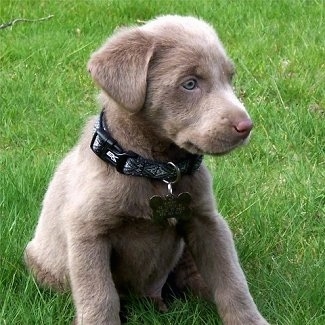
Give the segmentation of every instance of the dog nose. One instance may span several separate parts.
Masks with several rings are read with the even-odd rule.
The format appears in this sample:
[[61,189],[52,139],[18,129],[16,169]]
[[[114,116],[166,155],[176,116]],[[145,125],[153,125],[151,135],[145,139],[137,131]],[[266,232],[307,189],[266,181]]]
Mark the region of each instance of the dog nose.
[[248,136],[253,127],[253,124],[251,120],[249,119],[245,119],[238,122],[238,123],[234,125],[234,127],[240,137],[245,138]]

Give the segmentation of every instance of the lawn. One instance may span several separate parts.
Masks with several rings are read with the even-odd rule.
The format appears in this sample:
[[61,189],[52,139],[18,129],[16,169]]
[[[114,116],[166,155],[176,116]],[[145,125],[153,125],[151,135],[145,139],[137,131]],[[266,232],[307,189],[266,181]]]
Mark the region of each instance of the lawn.
[[[37,19],[47,16],[46,20],[18,22],[0,31],[0,324],[21,325],[46,324],[69,324],[75,315],[69,294],[61,295],[39,287],[27,273],[22,260],[24,247],[33,234],[43,196],[54,169],[58,162],[77,140],[83,124],[87,117],[99,111],[96,102],[97,90],[86,71],[86,63],[90,55],[117,26],[136,23],[161,14],[173,13],[200,16],[215,26],[227,50],[238,68],[234,87],[254,120],[255,126],[250,145],[221,158],[205,157],[206,162],[214,175],[214,187],[220,211],[232,227],[239,256],[253,295],[261,312],[272,324],[295,325],[325,325],[325,319],[325,59],[325,2],[321,0],[271,0],[165,1],[39,0],[2,0],[0,6],[0,25],[18,18]],[[221,324],[213,306],[189,296],[185,301],[175,301],[167,314],[158,314],[150,303],[134,299],[128,307],[129,324]]]

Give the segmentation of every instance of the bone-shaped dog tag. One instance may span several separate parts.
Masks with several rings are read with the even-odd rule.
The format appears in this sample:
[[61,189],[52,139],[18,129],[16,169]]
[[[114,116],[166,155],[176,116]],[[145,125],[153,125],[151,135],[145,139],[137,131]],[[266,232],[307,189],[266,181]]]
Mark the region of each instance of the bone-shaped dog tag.
[[174,218],[180,221],[185,221],[191,217],[191,209],[189,205],[192,199],[190,194],[187,192],[183,192],[177,196],[170,194],[166,196],[154,196],[150,198],[150,206],[153,211],[153,220],[158,223],[161,223],[165,221],[170,218]]

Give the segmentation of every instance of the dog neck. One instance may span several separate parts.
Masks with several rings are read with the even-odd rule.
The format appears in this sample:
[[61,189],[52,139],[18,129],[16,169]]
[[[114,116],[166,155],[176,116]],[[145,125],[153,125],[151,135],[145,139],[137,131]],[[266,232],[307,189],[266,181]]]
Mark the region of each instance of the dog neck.
[[147,159],[151,159],[166,162],[170,161],[177,162],[182,160],[188,156],[188,152],[180,148],[171,141],[158,135],[152,126],[138,113],[131,113],[106,96],[105,97],[101,96],[104,113],[104,117],[108,131],[124,150],[129,151],[133,151]]

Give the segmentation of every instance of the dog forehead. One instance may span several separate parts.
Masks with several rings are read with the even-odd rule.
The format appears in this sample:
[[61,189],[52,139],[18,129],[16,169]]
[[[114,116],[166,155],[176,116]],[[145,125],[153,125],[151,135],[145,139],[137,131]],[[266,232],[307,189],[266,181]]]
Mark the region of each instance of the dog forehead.
[[190,16],[166,15],[168,16],[160,16],[155,19],[150,21],[141,27],[142,30],[158,36],[161,38],[173,38],[175,41],[178,37],[183,40],[186,39],[190,42],[197,42],[199,41],[207,45],[211,44],[215,46],[217,44],[222,50],[223,48],[216,32],[213,27],[206,22],[200,19]]
[[[169,75],[169,81],[172,78],[177,79],[187,75],[198,75],[202,77],[208,77],[218,76],[223,71],[232,70],[230,62],[215,30],[209,24],[202,20],[189,16],[174,16],[171,15],[158,17],[140,28],[146,33],[150,33],[156,41],[156,43],[162,45],[163,50],[158,46],[159,51],[156,54],[154,64],[159,67],[159,75],[165,73]],[[172,76],[169,71],[173,71]]]

